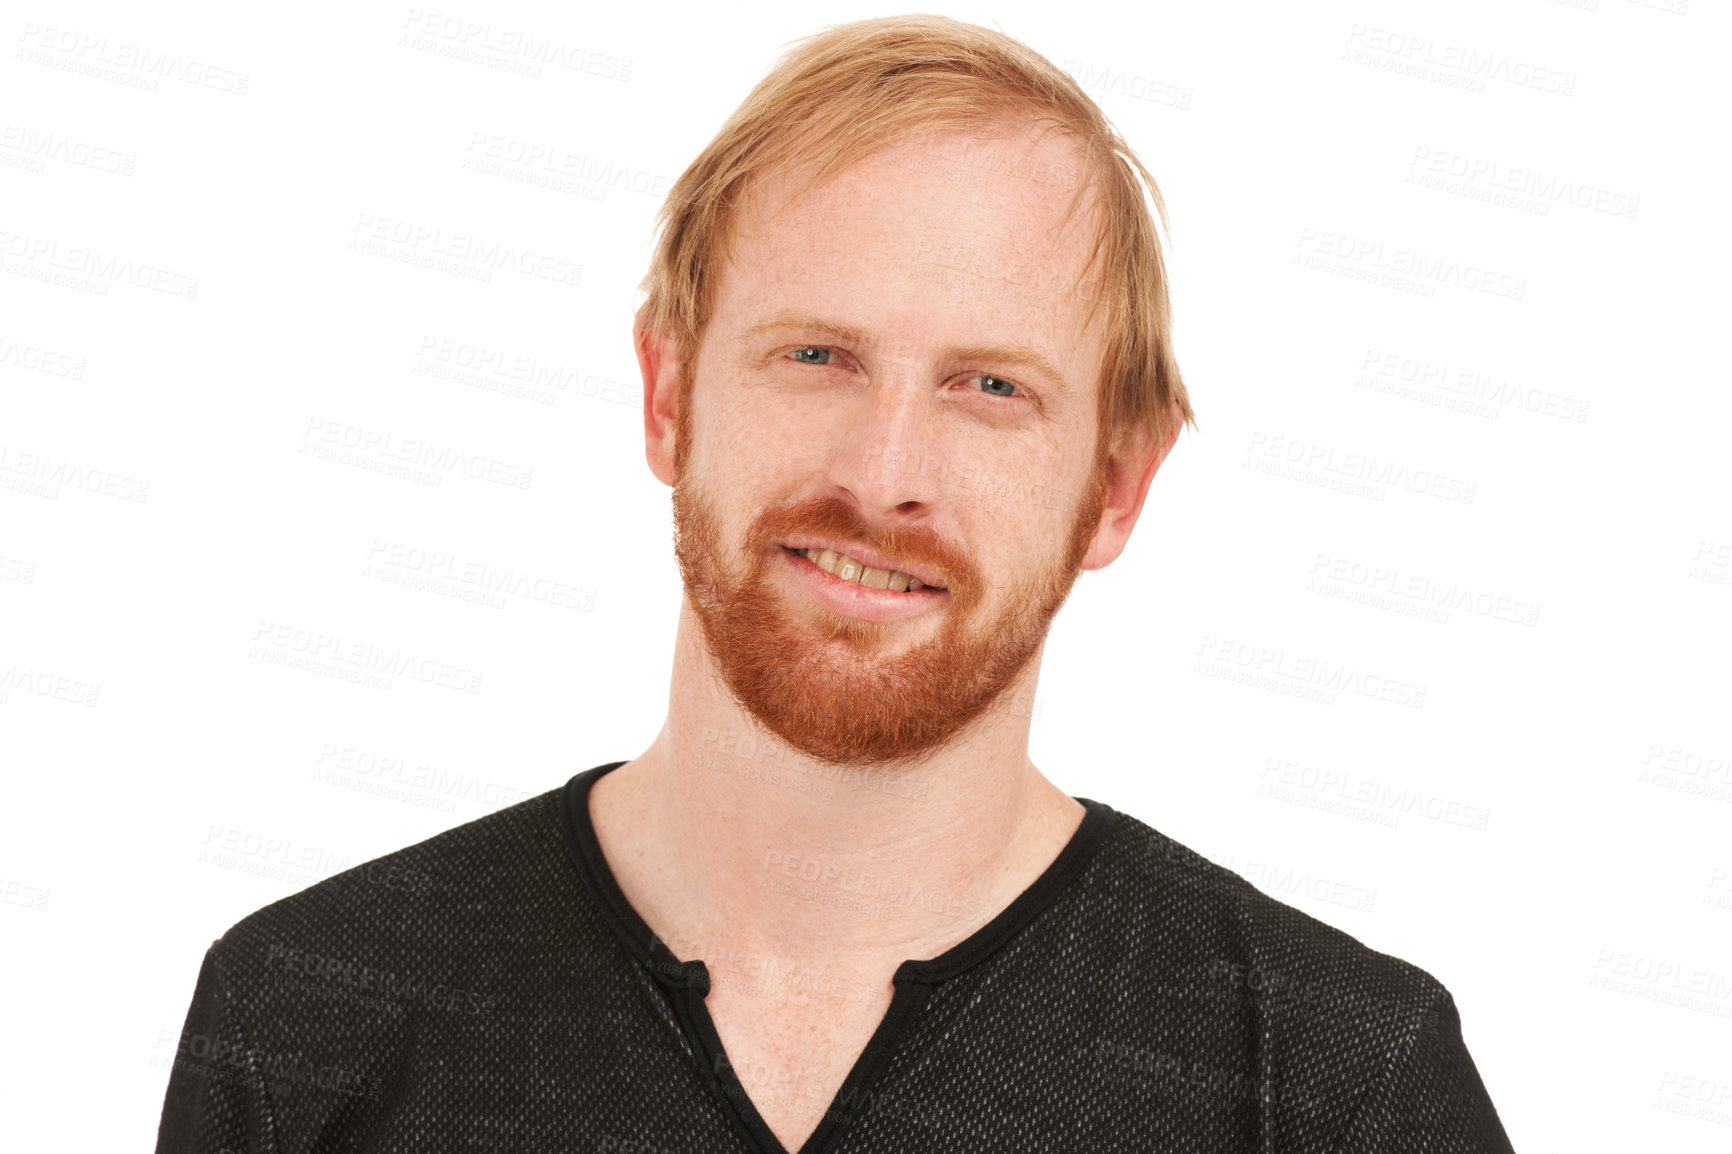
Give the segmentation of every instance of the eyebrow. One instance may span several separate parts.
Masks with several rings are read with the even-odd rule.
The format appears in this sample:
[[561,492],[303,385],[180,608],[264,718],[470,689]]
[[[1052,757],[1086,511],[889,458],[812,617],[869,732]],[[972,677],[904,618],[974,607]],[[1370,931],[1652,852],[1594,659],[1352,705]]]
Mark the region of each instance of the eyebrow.
[[[841,343],[861,345],[870,343],[862,332],[834,320],[793,310],[784,310],[745,331],[740,338],[741,345],[749,344],[772,332],[791,331],[816,334]],[[1023,346],[992,345],[952,347],[943,351],[951,359],[1012,365],[1032,370],[1048,379],[1062,392],[1070,392],[1068,381],[1046,357],[1034,349]]]

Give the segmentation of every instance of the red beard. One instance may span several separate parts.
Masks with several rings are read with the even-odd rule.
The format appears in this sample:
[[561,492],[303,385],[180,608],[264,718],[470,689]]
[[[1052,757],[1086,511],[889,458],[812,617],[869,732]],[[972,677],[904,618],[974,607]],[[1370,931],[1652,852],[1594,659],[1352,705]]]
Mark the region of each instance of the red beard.
[[[1060,558],[1018,585],[996,618],[977,621],[989,584],[967,554],[926,525],[869,530],[840,497],[818,498],[760,514],[743,542],[750,571],[734,581],[711,507],[686,474],[674,485],[675,547],[686,591],[723,680],[740,704],[790,747],[820,761],[839,766],[908,768],[984,714],[1033,657],[1076,580],[1104,504],[1104,478],[1098,468]],[[791,606],[768,578],[782,539],[808,533],[840,542],[863,541],[888,557],[936,572],[949,590],[938,635],[893,656],[884,652],[896,626],[860,621],[812,604]]]

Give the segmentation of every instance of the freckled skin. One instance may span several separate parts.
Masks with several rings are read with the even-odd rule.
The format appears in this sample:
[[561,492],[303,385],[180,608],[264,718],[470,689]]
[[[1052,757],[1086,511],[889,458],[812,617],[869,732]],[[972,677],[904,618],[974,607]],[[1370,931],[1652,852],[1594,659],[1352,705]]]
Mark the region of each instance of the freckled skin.
[[[1094,454],[1096,373],[1104,347],[1098,330],[1082,330],[1083,300],[1054,294],[1026,301],[962,290],[921,276],[960,262],[975,270],[1035,265],[1064,284],[1082,274],[1086,257],[1085,212],[1059,233],[1066,198],[1048,186],[1008,179],[970,183],[904,168],[865,162],[790,204],[784,181],[748,202],[699,354],[691,463],[701,478],[726,477],[729,498],[718,509],[723,540],[737,542],[766,499],[787,501],[832,485],[851,492],[868,520],[878,524],[919,521],[966,547],[987,579],[1002,589],[1012,573],[1051,560],[1077,510],[1015,496],[1032,490],[1081,495]],[[1027,344],[1046,354],[1070,385],[1069,395],[1032,377],[1026,385],[1039,402],[989,395],[970,377],[993,366],[944,364],[936,355],[944,346]],[[820,369],[781,356],[818,337],[789,334],[740,346],[737,335],[785,307],[847,323],[875,340]],[[974,476],[1016,483],[1006,496],[978,501],[956,477],[966,463]],[[1055,139],[1037,146],[1013,135],[998,146],[1065,154]],[[1023,371],[994,372],[1021,383]]]
[[[1084,325],[1084,298],[1061,290],[1086,276],[1086,227],[1064,226],[1065,198],[1027,180],[959,181],[953,173],[877,161],[860,164],[804,195],[790,179],[769,182],[742,212],[691,388],[682,391],[676,440],[685,447],[675,472],[676,549],[690,602],[730,693],[789,746],[829,763],[901,767],[953,739],[1026,671],[1082,567],[1104,499],[1095,461],[1095,376],[1102,349],[1099,331]],[[901,621],[867,622],[821,604],[775,546],[801,531],[839,543],[864,539],[883,555],[942,573],[947,594],[935,609]],[[1064,153],[1065,145],[1006,133],[1001,147]],[[812,320],[764,326],[792,311]]]
[[[774,1134],[792,1152],[810,1135],[886,1012],[899,963],[940,954],[980,927],[915,906],[868,912],[764,883],[767,850],[803,853],[894,878],[917,879],[994,915],[1031,884],[1074,833],[1083,810],[1027,760],[1027,710],[985,708],[952,727],[950,713],[984,695],[1031,701],[1047,626],[1080,570],[1103,568],[1121,553],[1167,445],[1134,445],[1094,469],[1101,331],[1084,325],[1086,297],[1062,290],[1083,274],[1095,227],[1086,206],[1061,230],[1070,188],[926,163],[942,138],[913,149],[890,149],[791,201],[786,181],[763,184],[744,205],[684,406],[674,342],[641,332],[647,458],[656,476],[674,487],[685,588],[667,725],[647,752],[597,782],[590,802],[599,840],[626,897],[663,940],[703,943],[704,955],[772,959],[770,979],[719,968],[706,1004],[739,1080]],[[799,527],[852,524],[874,545],[952,567],[957,580],[941,609],[882,625],[839,619],[790,579],[772,545],[752,535],[779,518]],[[746,733],[796,754],[888,768],[923,791],[918,807],[875,789],[821,798],[742,775],[693,771],[719,756],[712,735]],[[965,139],[1035,162],[1017,171],[1079,170],[1063,140],[1011,129]],[[859,340],[795,330],[747,338],[748,330],[787,309],[856,329]],[[1055,367],[1063,385],[1024,365],[955,357],[946,350],[995,346],[1029,348]],[[996,662],[1003,678],[979,676]]]

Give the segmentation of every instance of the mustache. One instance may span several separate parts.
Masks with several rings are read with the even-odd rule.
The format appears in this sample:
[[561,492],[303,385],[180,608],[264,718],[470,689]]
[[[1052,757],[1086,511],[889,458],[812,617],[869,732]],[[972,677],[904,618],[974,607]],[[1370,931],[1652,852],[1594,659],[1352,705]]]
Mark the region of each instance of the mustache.
[[860,542],[884,555],[926,568],[939,575],[952,595],[968,596],[981,588],[977,568],[965,551],[928,525],[869,526],[847,502],[835,497],[815,497],[796,504],[767,510],[757,519],[749,533],[748,546],[753,555],[762,555],[781,540],[797,534],[810,534],[844,542]]

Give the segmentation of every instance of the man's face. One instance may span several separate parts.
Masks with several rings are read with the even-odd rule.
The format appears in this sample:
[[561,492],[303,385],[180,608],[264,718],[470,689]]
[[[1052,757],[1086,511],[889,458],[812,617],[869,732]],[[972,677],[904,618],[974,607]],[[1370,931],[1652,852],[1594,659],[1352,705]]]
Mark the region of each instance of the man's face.
[[883,151],[793,201],[785,180],[762,185],[743,206],[689,387],[681,390],[674,500],[677,551],[688,596],[725,683],[746,708],[794,749],[835,765],[904,766],[953,739],[1025,671],[1074,582],[1101,515],[1101,476],[1094,457],[1101,336],[1085,323],[1084,271],[1095,224],[1086,210],[1059,226],[1080,167],[1065,144],[1009,130],[984,137],[928,137]]

